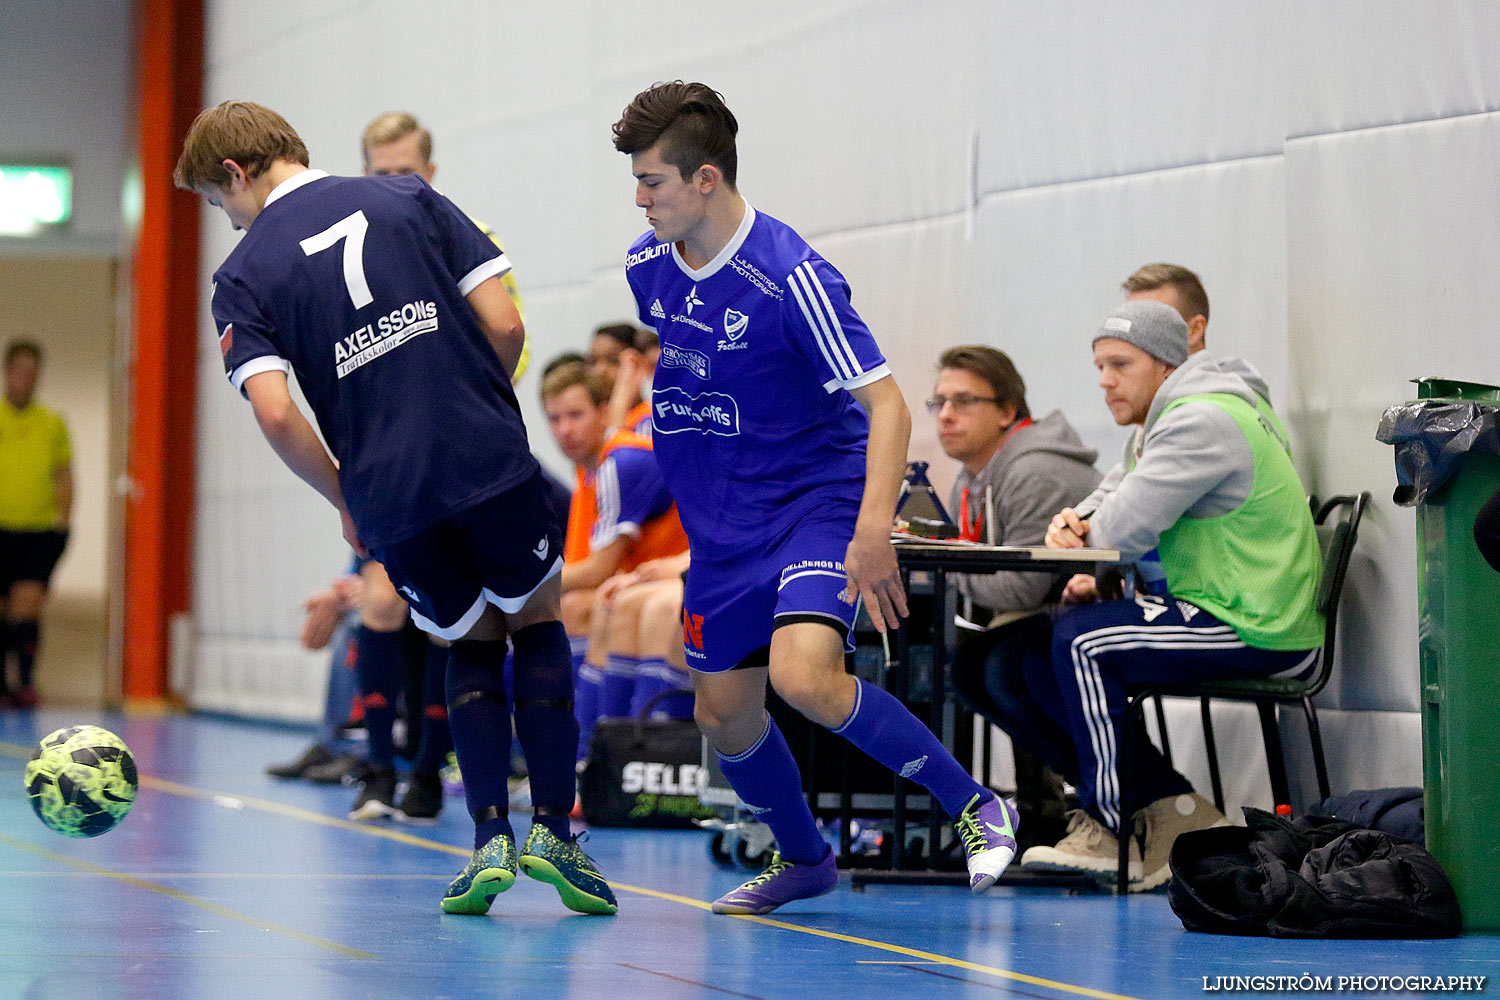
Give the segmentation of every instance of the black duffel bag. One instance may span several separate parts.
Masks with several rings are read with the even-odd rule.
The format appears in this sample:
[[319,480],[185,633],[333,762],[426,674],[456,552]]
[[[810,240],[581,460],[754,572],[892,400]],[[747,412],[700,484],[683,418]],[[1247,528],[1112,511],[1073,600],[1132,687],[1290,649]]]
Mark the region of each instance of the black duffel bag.
[[648,718],[655,704],[678,693],[669,690],[648,701],[636,718],[605,718],[595,724],[586,765],[580,780],[580,795],[583,817],[590,826],[611,827],[693,828],[693,820],[711,817],[715,812],[700,802],[699,795],[708,778],[702,767],[702,738],[694,721]]

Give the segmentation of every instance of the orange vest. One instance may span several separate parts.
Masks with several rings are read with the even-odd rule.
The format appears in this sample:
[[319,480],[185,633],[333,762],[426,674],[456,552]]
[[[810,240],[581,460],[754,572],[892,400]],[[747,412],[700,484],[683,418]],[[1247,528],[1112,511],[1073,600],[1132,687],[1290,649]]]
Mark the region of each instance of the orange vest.
[[[688,542],[674,502],[664,513],[641,524],[640,535],[630,545],[619,572],[629,572],[646,561],[687,552]],[[597,515],[594,473],[577,466],[575,487],[570,504],[568,528],[565,539],[564,558],[566,563],[577,563],[587,558],[591,551],[590,541]],[[599,455],[599,462],[603,462],[613,451],[627,446],[651,451],[651,439],[627,430],[617,430],[608,438]]]
[[652,408],[649,400],[643,400],[629,411],[625,419],[625,429],[649,440],[652,432]]

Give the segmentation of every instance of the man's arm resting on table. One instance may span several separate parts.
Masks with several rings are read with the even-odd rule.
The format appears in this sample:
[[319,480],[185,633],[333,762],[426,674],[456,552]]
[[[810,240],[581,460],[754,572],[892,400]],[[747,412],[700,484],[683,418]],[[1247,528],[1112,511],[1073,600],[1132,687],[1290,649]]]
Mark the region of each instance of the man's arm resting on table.
[[273,370],[254,374],[244,382],[244,388],[261,431],[283,463],[333,505],[340,515],[346,540],[363,555],[364,548],[358,539],[339,484],[337,467],[310,424],[292,399],[285,372]]

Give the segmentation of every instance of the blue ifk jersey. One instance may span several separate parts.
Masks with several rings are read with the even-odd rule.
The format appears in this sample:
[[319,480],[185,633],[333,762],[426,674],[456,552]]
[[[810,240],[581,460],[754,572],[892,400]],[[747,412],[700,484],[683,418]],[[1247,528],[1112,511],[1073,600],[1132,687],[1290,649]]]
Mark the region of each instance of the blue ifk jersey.
[[746,205],[744,220],[723,250],[702,269],[690,269],[674,245],[661,243],[649,231],[631,246],[625,268],[641,322],[656,329],[662,350],[653,377],[652,414],[654,451],[697,558],[719,558],[761,548],[767,539],[807,514],[847,511],[851,531],[864,486],[868,419],[849,391],[888,376],[890,371],[868,328],[851,306],[846,280],[790,227]]
[[341,487],[363,542],[375,547],[403,540],[439,520],[522,483],[536,472],[514,390],[465,297],[483,281],[509,271],[507,257],[466,215],[417,176],[339,178],[309,169],[274,188],[261,212],[215,275],[212,310],[227,373],[237,390],[254,374],[274,370],[294,373],[338,465]]

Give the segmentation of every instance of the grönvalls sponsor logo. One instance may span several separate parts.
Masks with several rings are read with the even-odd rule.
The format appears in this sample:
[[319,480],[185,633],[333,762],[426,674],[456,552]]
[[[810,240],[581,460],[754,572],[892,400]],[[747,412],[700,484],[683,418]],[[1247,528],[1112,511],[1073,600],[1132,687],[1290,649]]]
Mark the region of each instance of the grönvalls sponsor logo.
[[692,431],[729,437],[740,434],[738,405],[733,397],[723,393],[708,392],[695,396],[675,387],[657,387],[653,394],[654,434],[665,435]]
[[685,368],[694,375],[705,380],[710,377],[710,361],[707,356],[696,351],[669,344],[662,344],[658,364],[665,368]]

